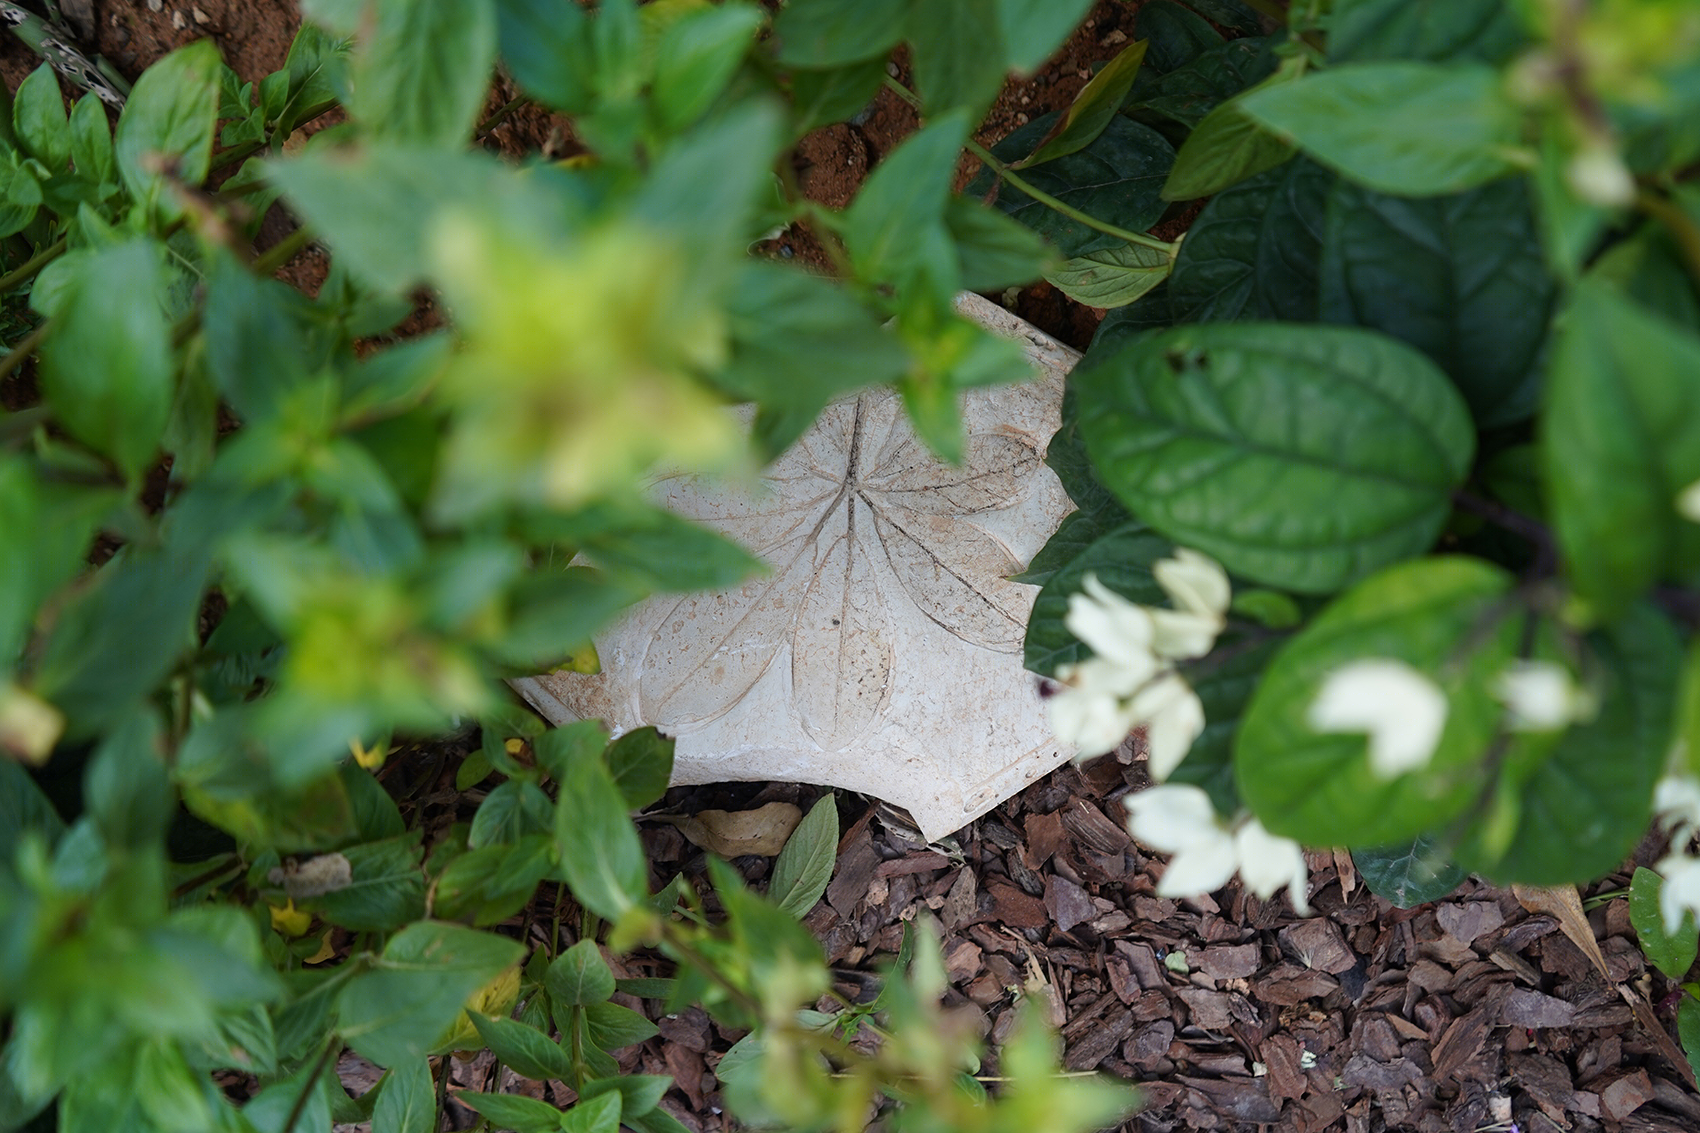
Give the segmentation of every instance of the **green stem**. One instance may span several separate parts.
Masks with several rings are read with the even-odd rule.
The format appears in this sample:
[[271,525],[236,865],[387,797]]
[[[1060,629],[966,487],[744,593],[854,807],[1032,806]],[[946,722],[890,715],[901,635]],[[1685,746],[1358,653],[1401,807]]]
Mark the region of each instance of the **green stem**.
[[303,249],[312,241],[313,237],[309,230],[303,227],[297,229],[255,260],[253,266],[254,273],[263,278],[270,277],[286,265]]
[[0,294],[9,291],[32,278],[40,269],[66,251],[68,244],[68,236],[60,239],[38,252],[22,265],[0,278]]
[[316,1086],[316,1082],[336,1052],[342,1048],[333,1035],[332,1041],[328,1042],[318,1059],[303,1082],[303,1086],[281,1128],[281,1133],[292,1133],[305,1108],[307,1102]]
[[[1077,221],[1095,230],[1128,242],[1162,251],[1173,257],[1176,245],[1146,234],[1129,231],[1096,218],[1039,189],[1012,171],[1009,166],[970,137],[965,142],[965,148],[1010,185],[1052,210]],[[885,80],[885,85],[914,108],[920,109],[920,100],[900,83],[888,76]]]
[[1682,208],[1663,197],[1644,190],[1637,193],[1636,204],[1642,211],[1665,227],[1676,244],[1696,285],[1700,287],[1700,227]]
[[53,320],[49,319],[39,324],[14,346],[4,359],[0,359],[0,379],[8,376],[31,354],[37,349],[46,336]]
[[511,100],[498,109],[480,125],[475,134],[475,142],[482,142],[500,125],[518,109],[529,101],[524,95]]

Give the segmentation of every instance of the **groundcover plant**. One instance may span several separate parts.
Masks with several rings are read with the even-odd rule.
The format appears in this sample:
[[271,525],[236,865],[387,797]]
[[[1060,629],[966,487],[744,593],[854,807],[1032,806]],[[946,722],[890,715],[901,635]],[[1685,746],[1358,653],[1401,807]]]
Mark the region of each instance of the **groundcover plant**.
[[[669,1079],[621,1075],[611,1053],[652,1033],[615,992],[710,1010],[753,1034],[718,1066],[729,1101],[749,1124],[858,1129],[881,1094],[907,1129],[1077,1131],[1112,1123],[1132,1100],[1125,1088],[1062,1075],[1036,1016],[1006,1044],[988,1097],[973,1041],[941,1014],[938,948],[918,928],[876,1000],[827,1016],[812,1010],[831,985],[817,945],[798,922],[826,885],[838,832],[830,798],[794,834],[761,896],[716,862],[710,892],[652,881],[630,813],[660,796],[672,749],[647,729],[610,742],[594,722],[547,733],[500,694],[500,678],[594,660],[591,633],[646,593],[726,587],[758,567],[742,548],[650,505],[644,484],[657,467],[748,476],[843,392],[889,382],[936,453],[959,458],[958,391],[1026,376],[1018,351],[955,315],[951,297],[1039,279],[1112,313],[1076,378],[1049,458],[1080,508],[1022,578],[1044,584],[1026,639],[1029,666],[1065,680],[1058,723],[1092,740],[1148,721],[1185,823],[1156,833],[1199,886],[1257,858],[1252,886],[1304,898],[1289,841],[1360,848],[1365,877],[1412,900],[1441,893],[1459,869],[1545,885],[1614,866],[1661,807],[1678,842],[1637,906],[1671,938],[1659,962],[1680,967],[1700,870],[1684,849],[1700,818],[1693,634],[1700,549],[1700,194],[1683,177],[1700,155],[1700,14],[1684,1],[1146,2],[1135,38],[1068,110],[984,150],[968,139],[1008,72],[1038,68],[1087,11],[1081,0],[793,0],[786,4],[537,0],[303,0],[306,21],[283,71],[242,85],[204,41],[66,106],[48,65],[18,88],[0,134],[7,390],[0,441],[0,1129],[289,1131],[369,1118],[379,1132],[436,1129],[451,1052],[487,1047],[521,1076],[567,1083],[573,1104],[463,1092],[489,1129],[678,1131],[659,1101]],[[885,84],[921,106],[926,126],[885,158],[842,213],[803,198],[789,156],[805,132],[856,115]],[[397,734],[429,734],[468,720],[483,727],[457,785],[487,787],[471,824],[414,826],[373,775]],[[531,99],[570,119],[578,156],[507,164],[470,147],[498,63]],[[806,224],[837,268],[835,281],[747,253],[765,232]],[[271,278],[310,239],[330,248],[332,273],[311,300]],[[668,979],[617,980],[597,942],[672,960]],[[387,1070],[378,1087],[351,1099],[328,1069],[347,1047]],[[305,227],[256,258],[251,228],[280,196]],[[1146,234],[1175,201],[1211,196],[1181,242]],[[406,339],[392,332],[425,295],[447,325]],[[950,191],[965,146],[986,169],[963,194]],[[347,118],[297,146],[298,127],[339,106]],[[754,403],[748,434],[724,409]]]

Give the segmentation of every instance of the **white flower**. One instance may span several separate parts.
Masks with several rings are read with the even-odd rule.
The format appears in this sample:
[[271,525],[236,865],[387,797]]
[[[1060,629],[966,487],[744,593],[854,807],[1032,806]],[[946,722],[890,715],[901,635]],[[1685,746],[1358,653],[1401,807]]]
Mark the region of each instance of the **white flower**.
[[1152,575],[1168,595],[1175,608],[1171,610],[1152,608],[1149,612],[1154,624],[1153,648],[1158,655],[1175,661],[1206,655],[1225,626],[1225,617],[1231,598],[1229,579],[1221,566],[1208,556],[1186,548],[1178,548],[1172,558],[1161,560],[1153,565]]
[[1684,847],[1700,829],[1700,781],[1688,773],[1667,773],[1655,786],[1654,809],[1659,818],[1659,823],[1670,835],[1673,847]]
[[1673,935],[1680,930],[1686,913],[1692,913],[1700,918],[1700,859],[1676,852],[1656,863],[1655,870],[1663,876],[1660,891],[1660,908],[1666,932]]
[[1133,698],[1129,707],[1134,720],[1146,723],[1149,773],[1158,782],[1165,780],[1182,761],[1206,725],[1202,702],[1184,679],[1171,670],[1144,686]]
[[1149,611],[1130,602],[1101,583],[1094,574],[1088,573],[1083,580],[1084,592],[1070,595],[1064,624],[1074,636],[1091,648],[1098,657],[1117,662],[1136,670],[1154,673],[1157,666],[1152,646],[1155,630]]
[[1678,495],[1675,502],[1676,510],[1686,519],[1693,522],[1700,523],[1700,479],[1686,486]]
[[1346,665],[1329,674],[1309,707],[1306,719],[1312,729],[1321,733],[1367,733],[1369,740],[1369,757],[1372,773],[1385,780],[1427,765],[1444,730],[1449,707],[1445,694],[1430,678],[1401,660],[1375,657]]
[[1611,148],[1604,146],[1592,146],[1579,151],[1570,158],[1565,171],[1570,188],[1584,201],[1602,207],[1623,207],[1635,203],[1635,185],[1633,177],[1620,156]]
[[1049,699],[1048,710],[1053,731],[1060,740],[1073,745],[1084,755],[1097,755],[1113,750],[1139,722],[1126,698],[1131,690],[1125,688],[1127,672],[1114,662],[1099,657],[1078,664],[1058,667],[1058,676],[1065,686]]
[[1576,684],[1567,669],[1552,662],[1525,660],[1518,660],[1496,677],[1493,694],[1508,708],[1510,730],[1529,732],[1553,731],[1592,717],[1597,710],[1597,703],[1590,693]]
[[1127,796],[1130,834],[1148,848],[1173,856],[1156,889],[1159,896],[1186,897],[1213,892],[1239,872],[1248,888],[1265,899],[1285,884],[1296,911],[1308,916],[1306,870],[1301,849],[1294,841],[1270,835],[1256,818],[1245,812],[1231,825],[1220,819],[1203,789],[1187,785],[1163,785]]

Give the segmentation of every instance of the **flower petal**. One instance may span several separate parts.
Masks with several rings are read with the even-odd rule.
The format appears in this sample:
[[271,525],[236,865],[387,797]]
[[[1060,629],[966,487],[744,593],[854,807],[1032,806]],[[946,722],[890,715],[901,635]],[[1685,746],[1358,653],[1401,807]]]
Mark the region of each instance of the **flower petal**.
[[1364,733],[1368,735],[1370,768],[1377,776],[1386,780],[1427,765],[1443,732],[1448,711],[1446,695],[1429,677],[1399,659],[1371,658],[1350,663],[1329,674],[1308,709],[1307,722],[1318,733]]
[[1217,837],[1189,845],[1174,856],[1165,869],[1156,889],[1158,896],[1185,898],[1211,893],[1225,885],[1232,877],[1240,864],[1234,838],[1223,830]]
[[[1150,658],[1154,627],[1149,613],[1103,585],[1094,575],[1089,573],[1083,579],[1084,593],[1070,595],[1064,624],[1074,636],[1091,648],[1096,655],[1133,666],[1144,664]],[[1153,658],[1150,663],[1153,670],[1156,664]]]
[[1256,817],[1251,817],[1240,825],[1235,837],[1241,876],[1248,887],[1261,898],[1267,898],[1284,885],[1288,887],[1289,897],[1296,912],[1303,916],[1309,916],[1307,870],[1301,846],[1293,840],[1270,834]]
[[1081,756],[1101,755],[1115,749],[1133,728],[1135,723],[1129,711],[1116,696],[1088,688],[1065,687],[1047,700],[1047,708],[1053,732],[1060,741],[1073,745]]
[[1205,656],[1209,652],[1224,626],[1221,618],[1206,614],[1151,608],[1149,613],[1153,623],[1152,649],[1160,657],[1171,660],[1182,660]]
[[1210,617],[1221,623],[1231,602],[1231,587],[1225,571],[1214,559],[1197,551],[1178,547],[1173,557],[1156,562],[1152,568],[1153,575],[1178,610]]
[[1128,828],[1131,835],[1146,847],[1161,853],[1176,853],[1190,846],[1214,841],[1226,835],[1227,829],[1218,816],[1206,792],[1196,786],[1171,784],[1151,787],[1125,797],[1130,814]]
[[1493,693],[1508,709],[1511,730],[1533,732],[1558,730],[1592,715],[1597,707],[1590,695],[1578,686],[1564,667],[1548,661],[1519,660],[1497,675]]
[[1206,722],[1201,701],[1183,678],[1171,671],[1142,688],[1134,697],[1130,706],[1134,720],[1145,723],[1150,775],[1159,782],[1165,781],[1182,761],[1204,728]]
[[1679,853],[1668,856],[1655,864],[1655,870],[1663,876],[1660,891],[1660,906],[1666,934],[1674,935],[1681,929],[1685,913],[1692,913],[1700,918],[1700,859]]

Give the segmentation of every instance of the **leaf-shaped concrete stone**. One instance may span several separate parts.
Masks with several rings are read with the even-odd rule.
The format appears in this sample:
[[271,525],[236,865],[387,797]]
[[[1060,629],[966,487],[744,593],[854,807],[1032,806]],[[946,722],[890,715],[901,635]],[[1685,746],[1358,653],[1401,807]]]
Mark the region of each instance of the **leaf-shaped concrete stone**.
[[724,592],[658,598],[638,607],[596,641],[604,670],[593,677],[563,672],[514,682],[555,723],[599,715],[619,732],[651,723],[676,738],[674,782],[779,779],[838,785],[905,806],[929,838],[948,834],[1068,758],[1049,731],[1036,676],[1022,669],[1021,642],[1037,587],[1009,581],[1053,532],[1072,505],[1042,456],[1059,422],[1063,377],[1079,356],[982,299],[962,297],[964,312],[1023,342],[1041,375],[1032,383],[971,391],[962,404],[968,456],[960,468],[939,462],[911,430],[896,395],[874,389],[834,404],[748,491],[686,477],[665,478],[656,488],[665,505],[744,544],[768,564],[771,573]]

